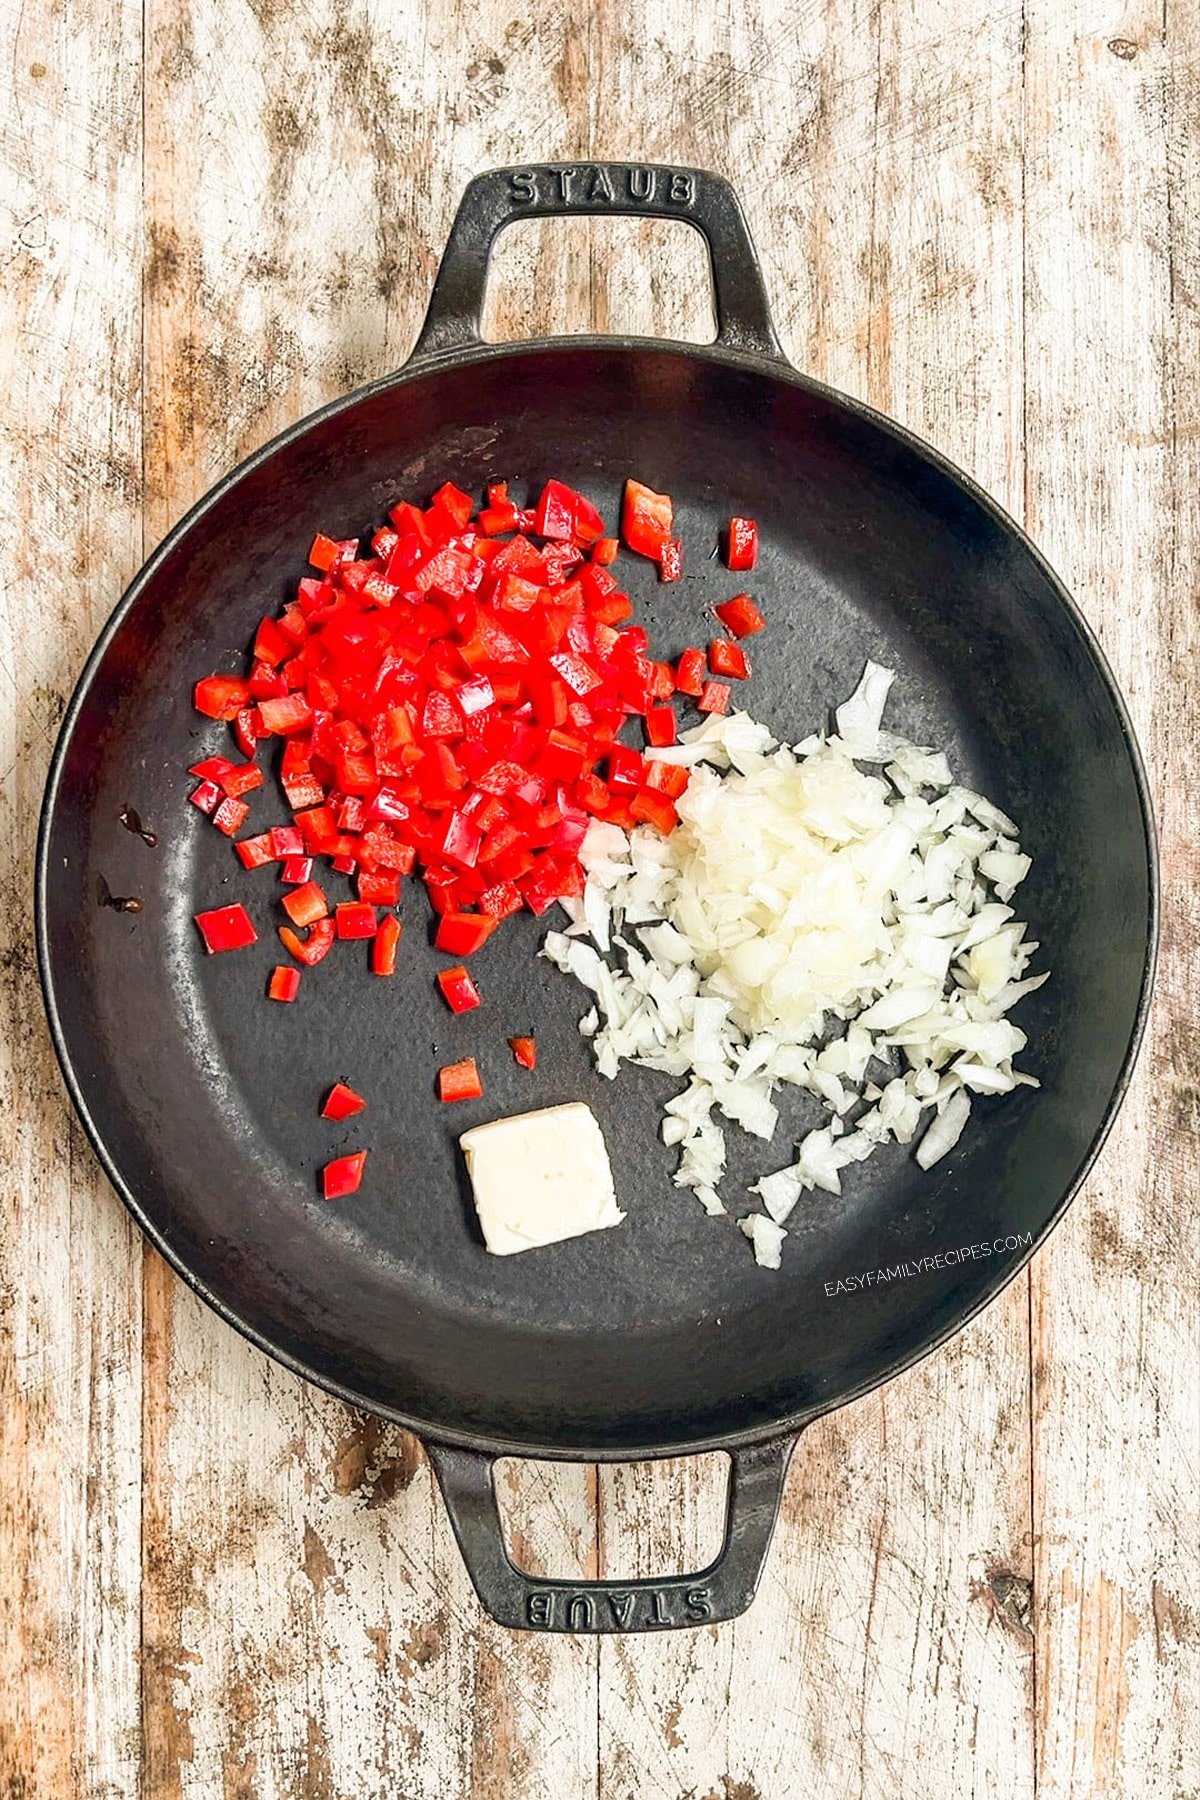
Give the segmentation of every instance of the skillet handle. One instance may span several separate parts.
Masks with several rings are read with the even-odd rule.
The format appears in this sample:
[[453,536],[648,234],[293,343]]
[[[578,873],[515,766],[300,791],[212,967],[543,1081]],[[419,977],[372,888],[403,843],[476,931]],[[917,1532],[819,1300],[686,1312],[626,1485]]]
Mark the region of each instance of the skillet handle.
[[732,1452],[724,1542],[716,1559],[700,1573],[656,1579],[575,1581],[541,1579],[527,1575],[512,1563],[505,1548],[494,1483],[494,1460],[485,1453],[430,1443],[425,1446],[438,1478],[450,1520],[471,1579],[486,1611],[499,1623],[509,1628],[594,1634],[636,1632],[701,1625],[734,1618],[750,1607],[768,1551],[795,1437],[790,1437]]
[[720,345],[782,359],[759,264],[742,209],[731,185],[718,175],[700,169],[608,162],[580,162],[492,170],[469,181],[450,232],[412,360],[481,343],[480,320],[490,255],[495,239],[506,226],[520,219],[567,215],[642,216],[683,220],[703,234],[709,251]]

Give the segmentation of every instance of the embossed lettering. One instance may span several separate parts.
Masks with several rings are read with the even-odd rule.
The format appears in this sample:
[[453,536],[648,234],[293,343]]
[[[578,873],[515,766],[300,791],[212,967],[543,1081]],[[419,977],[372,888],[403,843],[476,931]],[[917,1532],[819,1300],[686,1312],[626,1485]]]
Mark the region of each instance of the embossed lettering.
[[632,1619],[635,1602],[635,1595],[631,1593],[626,1593],[621,1595],[613,1594],[608,1595],[609,1604],[615,1623],[622,1629],[628,1629]]
[[585,1594],[574,1594],[569,1601],[567,1608],[567,1627],[573,1631],[585,1630],[590,1631],[595,1628],[594,1608],[592,1598]]
[[561,197],[564,202],[569,202],[571,198],[571,183],[579,171],[574,168],[562,168],[557,173]]
[[553,1611],[554,1595],[549,1592],[533,1592],[527,1596],[527,1618],[530,1626],[538,1628],[549,1628],[553,1622]]
[[710,1587],[698,1587],[686,1591],[685,1598],[686,1611],[688,1620],[692,1622],[700,1622],[710,1617],[712,1612],[710,1601],[711,1591]]
[[651,1625],[668,1626],[672,1623],[671,1617],[663,1609],[664,1593],[658,1590],[651,1590],[651,1611],[646,1623]]
[[518,204],[536,203],[537,199],[536,177],[531,171],[516,171],[509,178],[509,196],[511,201]]
[[653,198],[655,190],[655,171],[644,167],[636,167],[629,170],[629,187],[631,196],[635,199],[645,201]]
[[690,174],[682,172],[676,172],[672,174],[669,186],[669,198],[674,202],[685,205],[691,205],[694,201],[695,195],[693,178]]
[[587,200],[592,201],[603,199],[612,202],[615,197],[607,171],[602,167],[594,167],[591,172],[591,178],[587,194]]

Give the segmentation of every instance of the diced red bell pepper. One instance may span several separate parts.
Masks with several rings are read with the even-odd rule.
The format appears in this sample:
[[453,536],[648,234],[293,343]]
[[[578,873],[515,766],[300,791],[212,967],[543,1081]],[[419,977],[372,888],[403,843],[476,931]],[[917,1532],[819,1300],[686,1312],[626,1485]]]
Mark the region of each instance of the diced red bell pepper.
[[284,884],[299,886],[309,881],[311,877],[314,860],[311,856],[298,855],[285,858],[280,871],[280,879]]
[[359,1151],[332,1160],[322,1169],[323,1196],[327,1202],[353,1195],[360,1188],[367,1151]]
[[235,842],[234,848],[245,869],[252,869],[265,866],[274,860],[271,851],[269,832]]
[[261,740],[262,734],[259,728],[256,706],[247,705],[238,711],[233,722],[235,739],[242,754],[248,758],[254,756],[257,743]]
[[282,897],[281,903],[294,926],[304,928],[327,916],[329,910],[327,897],[317,882],[309,880]]
[[304,840],[300,829],[295,826],[272,827],[269,834],[273,859],[281,860],[302,855],[304,850]]
[[484,1089],[474,1057],[467,1058],[457,1063],[442,1067],[438,1073],[439,1096],[443,1104],[482,1097]]
[[264,733],[270,735],[285,735],[310,728],[313,720],[312,709],[306,696],[297,690],[281,698],[262,700],[258,708],[258,714]]
[[681,766],[653,759],[648,765],[646,780],[646,787],[660,791],[673,800],[678,799],[687,788],[689,781],[689,771]]
[[615,742],[608,752],[608,786],[636,786],[642,781],[644,766],[642,757],[631,747]]
[[264,662],[273,667],[284,660],[291,652],[291,642],[274,619],[266,615],[261,621],[254,640],[253,653],[255,660]]
[[375,905],[359,901],[338,903],[336,907],[336,925],[338,939],[353,940],[375,937],[378,927],[378,915]]
[[675,684],[676,690],[692,697],[699,697],[704,684],[706,664],[703,652],[696,648],[688,648],[683,651],[678,660],[675,675]]
[[502,880],[485,889],[479,896],[478,904],[481,913],[500,919],[510,916],[522,909],[522,897],[520,892],[512,881]]
[[278,927],[278,936],[290,954],[305,966],[314,966],[324,959],[335,941],[335,928],[333,919],[324,918],[317,921],[311,928],[306,939],[301,939],[290,926]]
[[253,762],[249,762],[239,765],[233,765],[218,778],[218,783],[227,796],[237,798],[262,786],[264,781],[263,769]]
[[188,772],[196,777],[202,782],[214,783],[219,785],[221,776],[234,767],[231,759],[218,755],[205,758],[189,766]]
[[401,877],[398,872],[385,870],[369,871],[359,869],[357,876],[357,892],[359,900],[376,905],[393,906],[399,902],[401,890]]
[[622,514],[622,537],[631,550],[655,560],[659,559],[664,547],[671,540],[673,521],[673,507],[669,496],[657,493],[634,479],[628,479],[625,485]]
[[244,679],[229,675],[214,675],[196,682],[194,693],[194,704],[197,710],[206,716],[228,722],[233,721],[250,697],[248,684]]
[[727,712],[731,697],[731,689],[728,685],[709,679],[704,684],[701,695],[697,702],[697,707],[700,712],[722,714]]
[[239,799],[227,797],[220,802],[211,815],[213,825],[227,836],[232,837],[240,830],[249,814],[250,809],[247,803]]
[[758,529],[755,520],[746,517],[735,516],[730,519],[727,540],[727,565],[731,571],[746,571],[753,568],[757,559],[758,541]]
[[243,948],[257,941],[257,933],[242,904],[236,904],[197,913],[194,917],[201,934],[207,953],[211,954]]
[[766,621],[750,594],[742,593],[715,607],[716,615],[735,638],[741,639],[755,634],[765,629]]
[[294,1002],[298,996],[301,980],[301,971],[288,965],[276,965],[272,970],[268,985],[268,997],[275,1001],[287,1003]]
[[468,970],[462,965],[451,969],[439,971],[436,978],[443,997],[453,1014],[461,1014],[479,1007],[481,1003],[481,997]]
[[659,579],[663,584],[681,581],[683,571],[682,540],[675,538],[667,541],[659,553]]
[[222,792],[217,783],[211,780],[206,780],[199,783],[188,796],[190,803],[207,816],[211,816],[222,802]]
[[658,748],[671,746],[677,742],[677,723],[674,709],[669,704],[649,707],[645,716],[645,728],[647,741],[650,746]]
[[459,527],[464,528],[470,519],[474,510],[474,504],[470,496],[452,483],[446,482],[433,495],[433,504],[440,506],[450,513]]
[[615,561],[619,550],[619,540],[611,537],[602,537],[596,541],[592,548],[591,555],[594,563],[602,565],[609,565]]
[[647,786],[637,791],[630,804],[630,810],[633,817],[638,823],[647,823],[664,835],[668,835],[679,821],[675,806],[668,796]]
[[496,928],[498,920],[495,916],[454,910],[444,913],[440,918],[434,942],[435,949],[454,955],[468,956],[479,950]]
[[317,533],[309,552],[310,565],[327,573],[344,564],[354,560],[358,552],[359,544],[357,539],[333,540],[324,534]]
[[710,643],[708,650],[708,666],[713,675],[729,679],[744,680],[749,674],[748,659],[738,643],[718,638]]
[[535,1038],[531,1036],[524,1037],[509,1037],[508,1042],[516,1062],[522,1068],[532,1071],[537,1067],[537,1047]]
[[395,973],[398,947],[402,932],[402,923],[392,914],[388,914],[381,921],[377,932],[371,944],[371,969],[373,974],[380,976],[389,976]]
[[338,1081],[333,1084],[320,1109],[320,1117],[337,1122],[365,1111],[367,1101],[346,1083]]

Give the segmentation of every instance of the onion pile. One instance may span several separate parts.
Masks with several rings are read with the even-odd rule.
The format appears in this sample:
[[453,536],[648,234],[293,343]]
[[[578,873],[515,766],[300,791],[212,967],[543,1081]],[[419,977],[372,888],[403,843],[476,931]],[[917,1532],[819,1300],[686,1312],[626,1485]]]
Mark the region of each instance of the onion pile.
[[688,1080],[664,1110],[663,1140],[681,1149],[675,1184],[692,1189],[709,1213],[726,1211],[719,1189],[727,1155],[721,1117],[769,1143],[779,1122],[773,1094],[785,1082],[818,1098],[829,1120],[803,1137],[794,1163],[764,1176],[754,1187],[764,1210],[740,1221],[760,1264],[778,1268],[785,1221],[805,1190],[840,1192],[840,1172],[887,1141],[914,1142],[926,1112],[934,1114],[916,1145],[916,1161],[927,1169],[954,1147],[968,1119],[973,1094],[1001,1094],[1035,1079],[1013,1068],[1027,1038],[1005,1015],[1048,977],[1025,975],[1035,950],[1009,902],[1030,868],[1013,822],[987,799],[955,782],[946,757],[881,728],[892,672],[869,662],[857,690],[837,711],[837,730],[789,749],[745,713],[711,717],[676,747],[647,754],[691,768],[690,784],[677,803],[681,823],[669,836],[593,821],[580,853],[587,877],[583,897],[563,902],[572,924],[547,936],[542,953],[592,992],[596,1003],[581,1022],[601,1073],[611,1079],[625,1060]]

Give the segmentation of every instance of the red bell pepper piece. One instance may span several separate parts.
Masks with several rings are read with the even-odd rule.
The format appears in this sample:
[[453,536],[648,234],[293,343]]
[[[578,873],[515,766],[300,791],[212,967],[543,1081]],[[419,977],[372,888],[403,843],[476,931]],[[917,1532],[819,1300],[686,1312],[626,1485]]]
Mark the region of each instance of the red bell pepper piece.
[[484,1089],[475,1060],[470,1057],[456,1063],[442,1067],[438,1073],[439,1096],[443,1104],[482,1097]]
[[230,759],[219,755],[205,758],[189,766],[188,772],[203,782],[219,784],[222,776],[235,766]]
[[653,747],[665,747],[675,744],[677,740],[677,723],[674,709],[669,704],[649,707],[645,716],[645,729],[648,744]]
[[234,848],[243,866],[248,869],[252,869],[265,866],[274,860],[271,851],[269,832],[257,836],[241,840],[234,844]]
[[359,901],[339,903],[336,907],[336,925],[338,939],[353,940],[375,937],[378,927],[378,915],[375,905]]
[[317,882],[309,880],[282,897],[281,903],[294,926],[304,928],[327,916],[329,910],[327,897]]
[[453,1014],[461,1014],[479,1007],[481,998],[473,980],[467,969],[461,965],[451,969],[439,971],[436,978],[443,997]]
[[729,679],[745,679],[749,674],[749,664],[745,653],[737,643],[719,638],[710,643],[708,650],[708,666],[713,675]]
[[313,718],[312,709],[305,695],[299,692],[292,692],[281,698],[262,700],[258,708],[258,716],[265,735],[286,735],[310,728]]
[[729,685],[710,680],[705,682],[697,706],[698,710],[707,713],[725,713],[728,709],[731,697],[731,690]]
[[659,552],[659,578],[662,583],[673,583],[681,580],[683,571],[682,550],[682,539],[675,538],[667,541]]
[[622,535],[627,546],[635,552],[656,560],[660,557],[664,547],[671,540],[673,521],[673,507],[669,496],[656,493],[636,480],[628,479],[625,485],[622,515]]
[[357,876],[357,893],[359,900],[376,905],[393,906],[399,903],[401,889],[401,877],[398,872],[385,870],[369,871],[360,869]]
[[615,561],[619,550],[619,540],[611,537],[602,537],[593,545],[591,555],[594,563],[602,565],[608,565]]
[[373,974],[381,976],[394,975],[398,948],[402,932],[402,923],[392,914],[388,914],[381,921],[377,932],[371,944],[371,969]]
[[287,1003],[294,1002],[298,995],[301,979],[301,970],[285,965],[276,965],[272,970],[268,985],[268,997],[275,1001]]
[[322,1169],[323,1194],[326,1201],[333,1201],[356,1193],[361,1183],[367,1152],[361,1151],[330,1160]]
[[272,857],[277,860],[301,856],[304,850],[304,840],[301,832],[296,826],[272,827],[269,833]]
[[673,800],[679,798],[686,789],[689,782],[689,771],[681,766],[652,759],[647,766],[646,786],[664,793]]
[[249,814],[250,809],[247,803],[239,799],[225,797],[211,814],[213,825],[227,836],[232,837],[240,830]]
[[249,762],[239,765],[232,765],[218,779],[218,784],[227,796],[237,798],[262,786],[264,781],[263,769],[253,762]]
[[190,803],[207,816],[211,816],[222,802],[221,790],[215,781],[206,780],[199,783],[188,796]]
[[280,871],[280,880],[285,884],[299,886],[310,881],[314,860],[311,856],[299,855],[285,858]]
[[366,1109],[366,1100],[347,1084],[340,1081],[334,1083],[320,1109],[320,1117],[337,1122],[358,1114]]
[[537,1047],[535,1038],[531,1036],[524,1037],[509,1037],[508,1042],[516,1062],[522,1068],[532,1071],[537,1067]]
[[437,490],[433,497],[433,504],[441,507],[451,514],[460,529],[466,526],[474,510],[474,504],[470,496],[452,483],[447,482]]
[[730,570],[739,572],[753,569],[757,558],[758,540],[757,523],[752,519],[735,515],[730,520],[728,529],[726,562]]
[[755,634],[765,629],[766,621],[750,594],[742,593],[715,607],[716,615],[735,638],[741,639]]
[[202,937],[207,953],[211,954],[243,948],[257,941],[257,933],[244,907],[236,904],[197,913],[194,918]]
[[475,953],[489,938],[499,922],[495,916],[452,910],[441,915],[434,941],[434,949],[456,955],[467,956]]
[[311,967],[323,960],[331,948],[335,939],[335,927],[332,918],[322,918],[311,927],[307,939],[301,939],[290,926],[278,927],[278,936],[290,954],[305,966]]
[[521,893],[512,881],[502,880],[485,889],[479,896],[478,904],[481,913],[500,919],[507,917],[521,910],[523,903]]
[[248,683],[243,679],[229,675],[214,675],[196,682],[194,693],[194,704],[197,710],[206,716],[228,722],[234,720],[239,712],[247,703],[250,696]]
[[637,791],[630,804],[631,813],[636,822],[649,824],[663,835],[668,835],[678,822],[678,815],[672,800],[666,795],[647,786]]

